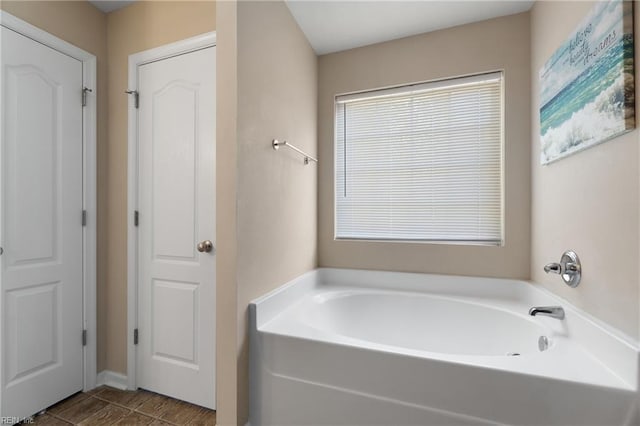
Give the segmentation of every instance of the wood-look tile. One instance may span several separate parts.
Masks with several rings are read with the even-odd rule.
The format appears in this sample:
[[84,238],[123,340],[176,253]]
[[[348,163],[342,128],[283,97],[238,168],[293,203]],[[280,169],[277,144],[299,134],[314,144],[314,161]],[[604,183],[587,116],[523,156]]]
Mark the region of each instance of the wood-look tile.
[[132,412],[115,423],[114,425],[130,426],[145,425],[149,425],[153,423],[156,419],[134,411]]
[[172,408],[173,404],[172,399],[162,395],[158,394],[152,393],[146,401],[136,408],[136,411],[146,414],[153,417],[162,417],[166,412]]
[[84,400],[90,396],[85,393],[80,392],[58,403],[46,410],[47,413],[55,415]]
[[156,426],[189,425],[214,426],[216,422],[215,410],[211,410],[141,389],[137,391],[124,391],[105,386],[101,386],[86,393],[78,393],[60,402],[47,410],[44,414],[34,417],[34,424],[39,425],[64,426],[77,425],[88,426],[111,425],[133,425]]
[[216,412],[212,410],[207,409],[203,409],[201,413],[191,420],[187,425],[202,426],[216,426]]
[[45,413],[41,415],[35,416],[32,423],[24,423],[27,424],[32,424],[46,426],[68,426],[72,425],[72,424],[57,418]]
[[178,425],[185,425],[203,412],[204,408],[178,400],[173,400],[167,404],[167,410],[159,417],[163,420]]
[[130,413],[132,411],[125,408],[113,404],[109,404],[94,414],[79,423],[80,426],[110,426],[112,425]]
[[109,387],[105,385],[101,385],[89,391],[83,392],[86,394],[90,396],[94,396],[100,393],[104,390],[108,388]]
[[86,419],[102,409],[109,404],[102,400],[92,397],[87,397],[81,401],[58,413],[55,416],[71,423],[78,423]]
[[148,425],[151,426],[172,426],[172,424],[161,420],[159,419],[153,419],[153,422]]
[[121,390],[109,387],[107,387],[95,397],[103,400],[132,409],[134,409],[138,407],[151,397],[153,394],[144,390],[134,391],[129,391]]

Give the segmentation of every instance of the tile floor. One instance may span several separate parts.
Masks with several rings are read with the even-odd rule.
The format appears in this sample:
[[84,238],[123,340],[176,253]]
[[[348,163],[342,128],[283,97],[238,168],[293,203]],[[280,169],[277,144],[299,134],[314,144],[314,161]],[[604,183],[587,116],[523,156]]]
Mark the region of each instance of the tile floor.
[[143,390],[133,391],[124,391],[109,387],[103,386],[89,392],[76,394],[47,409],[44,414],[36,416],[32,424],[58,426],[80,425],[84,426],[113,425],[189,425],[214,426],[216,422],[216,415],[214,411],[161,395]]

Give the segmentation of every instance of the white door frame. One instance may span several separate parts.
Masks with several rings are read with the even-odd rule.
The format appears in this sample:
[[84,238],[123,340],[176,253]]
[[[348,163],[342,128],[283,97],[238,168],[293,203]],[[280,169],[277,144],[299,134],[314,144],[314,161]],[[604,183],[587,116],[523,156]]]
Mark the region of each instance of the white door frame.
[[[23,35],[82,62],[83,87],[93,90],[86,95],[86,106],[82,109],[83,113],[83,208],[86,212],[86,225],[83,229],[83,329],[87,331],[87,343],[83,350],[83,387],[85,391],[92,389],[96,386],[97,374],[97,331],[96,308],[96,276],[97,194],[97,179],[96,175],[97,165],[96,136],[97,132],[97,100],[98,92],[96,82],[96,57],[89,53],[32,25],[4,11],[0,11],[0,25]],[[78,88],[78,102],[81,102],[81,88]]]
[[[136,370],[136,364],[137,350],[134,341],[134,331],[137,327],[138,311],[138,237],[134,219],[135,212],[138,208],[138,196],[137,192],[139,163],[138,158],[138,111],[135,107],[135,96],[129,96],[128,111],[128,234],[127,301],[127,383],[128,389],[133,390],[137,389]],[[184,54],[216,45],[216,32],[214,31],[148,50],[130,55],[128,61],[128,91],[138,91],[138,67],[145,64]]]

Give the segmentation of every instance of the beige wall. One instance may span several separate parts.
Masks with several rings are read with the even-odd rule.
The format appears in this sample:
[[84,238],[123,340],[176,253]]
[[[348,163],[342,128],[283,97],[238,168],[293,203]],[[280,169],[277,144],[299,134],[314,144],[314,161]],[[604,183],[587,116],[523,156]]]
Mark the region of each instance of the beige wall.
[[[375,269],[485,276],[528,278],[530,254],[530,168],[529,164],[530,114],[530,91],[529,15],[525,13],[453,28],[323,56],[319,58],[319,181],[319,266]],[[498,247],[411,243],[333,241],[334,226],[333,103],[335,94],[496,70],[505,70],[506,219],[505,226],[505,246]]]
[[301,156],[286,149],[274,151],[270,145],[273,138],[289,141],[314,156],[317,149],[316,135],[317,103],[317,65],[316,56],[283,1],[238,2],[238,65],[238,132],[237,229],[238,249],[237,253],[238,317],[238,424],[245,424],[248,413],[248,355],[247,306],[251,300],[317,266],[316,254],[317,240],[317,167],[315,163],[304,165]]
[[108,145],[106,152],[107,169],[105,214],[107,235],[100,244],[105,248],[102,255],[106,260],[103,271],[107,289],[101,302],[107,314],[97,329],[103,340],[102,351],[104,357],[98,368],[126,374],[127,270],[127,96],[124,92],[128,86],[128,55],[215,30],[215,1],[141,1],[107,15],[107,46],[109,102]]
[[[539,91],[538,70],[584,18],[594,3],[590,2],[537,2],[531,12],[531,42],[532,106],[531,110],[532,226],[532,250],[531,275],[533,280],[633,337],[638,339],[639,281],[640,240],[639,235],[639,131],[634,131],[546,166],[539,164]],[[566,249],[574,249],[581,258],[584,272],[579,288],[572,289],[565,285],[558,276],[544,274],[543,267],[546,263],[558,261]],[[635,44],[640,47],[640,4],[635,2]],[[640,87],[638,56],[636,52],[636,100]]]
[[237,52],[237,3],[233,0],[217,2],[216,26],[217,30],[217,64],[216,83],[217,87],[216,138],[216,229],[217,242],[216,259],[216,365],[217,423],[221,425],[235,425],[237,418],[237,391],[238,361],[237,338],[237,216],[236,198],[237,176],[237,115],[238,95]]
[[105,278],[106,264],[106,247],[104,243],[108,235],[107,224],[108,215],[104,214],[107,204],[107,96],[107,39],[106,34],[107,22],[106,15],[87,2],[69,1],[1,1],[0,8],[27,22],[95,55],[97,59],[97,94],[98,99],[97,110],[97,209],[98,213],[97,240],[97,319],[98,325],[97,358],[98,372],[105,366],[105,336],[104,329],[108,313],[105,301],[108,290]]
[[[316,56],[282,1],[233,2],[227,1],[218,3],[218,127],[217,131],[218,197],[218,261],[217,266],[218,306],[218,378],[217,383],[218,423],[224,425],[245,424],[248,417],[248,305],[251,300],[303,273],[316,267],[317,169],[315,164],[305,166],[300,157],[285,149],[275,152],[270,145],[272,138],[288,140],[312,154],[316,153],[317,70]],[[230,324],[237,324],[234,336],[228,333]]]

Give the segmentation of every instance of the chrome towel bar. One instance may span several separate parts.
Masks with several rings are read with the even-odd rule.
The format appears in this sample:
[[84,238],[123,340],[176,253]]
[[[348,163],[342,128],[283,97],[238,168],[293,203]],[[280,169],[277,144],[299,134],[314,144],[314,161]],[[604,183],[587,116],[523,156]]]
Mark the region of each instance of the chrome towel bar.
[[279,141],[275,138],[272,142],[272,146],[274,150],[278,150],[280,146],[286,146],[304,156],[304,165],[309,164],[310,161],[316,162],[317,164],[318,160],[317,159],[307,154],[303,151],[287,142],[288,141]]

